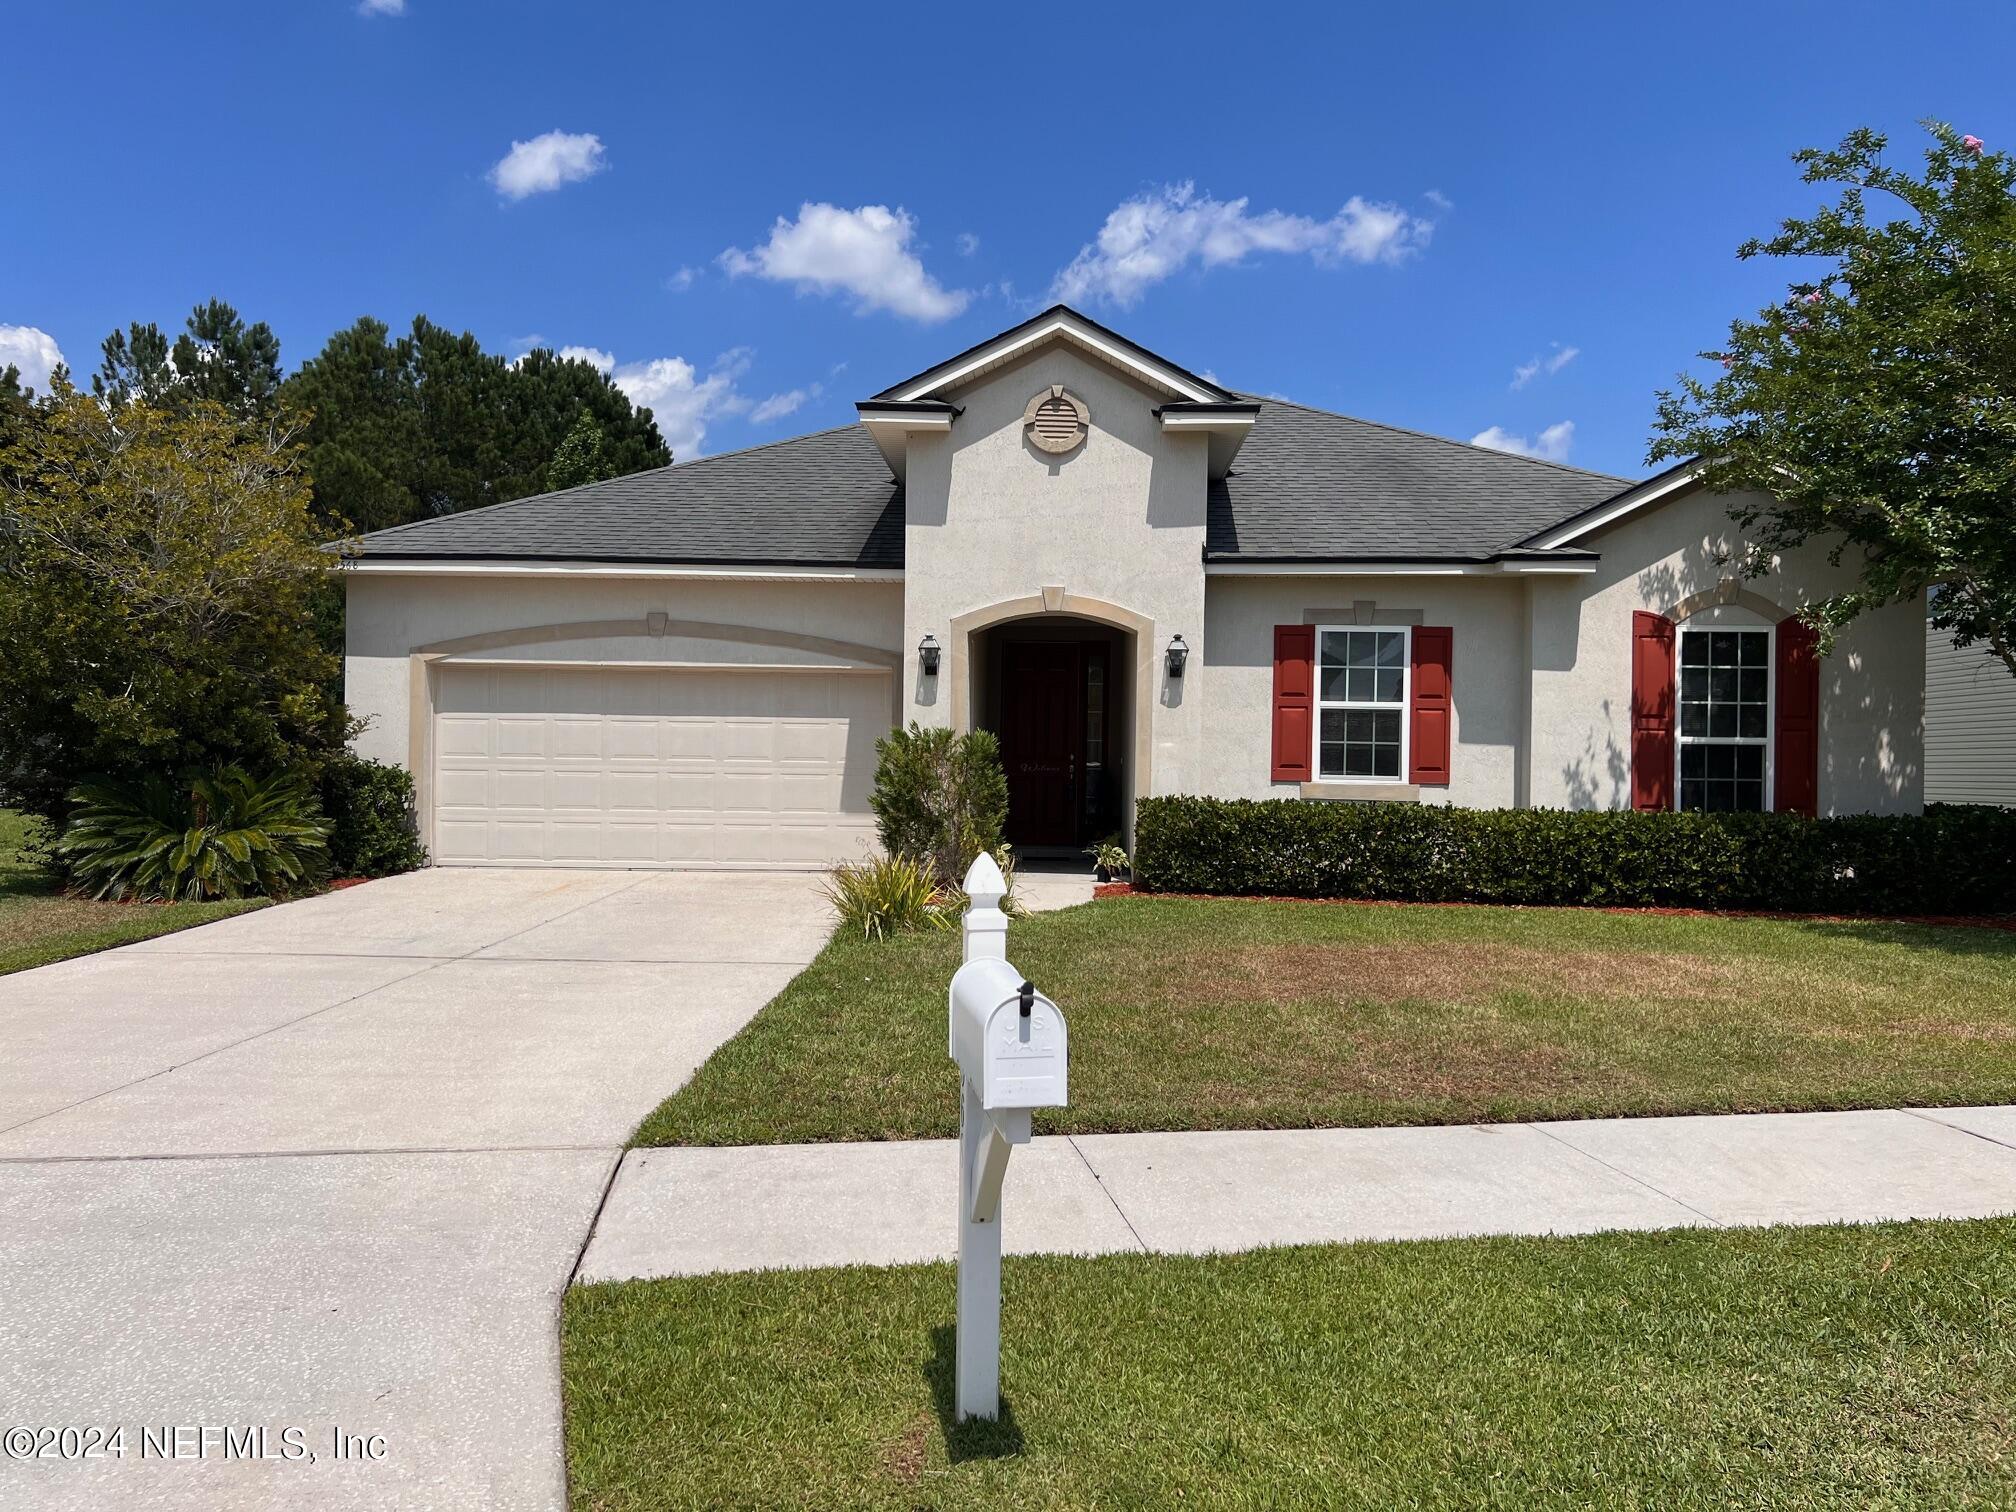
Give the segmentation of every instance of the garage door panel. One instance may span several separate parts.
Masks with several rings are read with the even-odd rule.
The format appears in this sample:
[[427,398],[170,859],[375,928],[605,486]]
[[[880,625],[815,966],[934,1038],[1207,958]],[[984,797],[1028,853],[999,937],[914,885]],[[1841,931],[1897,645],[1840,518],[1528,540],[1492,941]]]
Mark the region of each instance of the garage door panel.
[[500,716],[493,720],[489,745],[491,755],[504,760],[535,758],[543,759],[548,753],[549,722],[544,718],[533,716]]
[[442,863],[539,863],[618,866],[822,866],[870,852],[875,832],[869,805],[877,739],[888,728],[888,677],[799,672],[448,667],[439,670],[434,845]]
[[605,728],[605,753],[612,762],[631,762],[654,763],[661,758],[661,724],[654,718],[628,716],[612,719]]

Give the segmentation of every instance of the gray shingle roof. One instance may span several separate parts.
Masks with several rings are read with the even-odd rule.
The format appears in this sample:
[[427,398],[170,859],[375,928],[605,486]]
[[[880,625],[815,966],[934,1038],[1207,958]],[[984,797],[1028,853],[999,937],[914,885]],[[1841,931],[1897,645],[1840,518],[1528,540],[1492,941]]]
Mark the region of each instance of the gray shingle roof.
[[1206,559],[1229,561],[1458,558],[1487,558],[1632,486],[1630,481],[1268,399],[1226,478],[1209,489]]
[[903,554],[903,496],[873,440],[859,424],[375,532],[360,539],[367,559],[430,558],[534,559],[870,567],[901,567]]
[[[371,559],[436,558],[878,567],[903,565],[904,499],[873,439],[857,424],[387,530],[362,537],[361,554]],[[1205,557],[1213,561],[1486,559],[1629,488],[1632,482],[1273,400],[1265,400],[1228,478],[1210,486]]]

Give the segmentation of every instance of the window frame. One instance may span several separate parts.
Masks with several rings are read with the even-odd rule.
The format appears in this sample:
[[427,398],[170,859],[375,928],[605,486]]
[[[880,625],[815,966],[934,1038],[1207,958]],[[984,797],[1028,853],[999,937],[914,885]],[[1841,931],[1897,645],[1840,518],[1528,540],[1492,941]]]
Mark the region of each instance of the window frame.
[[[1705,810],[1688,811],[1681,808],[1684,787],[1682,750],[1688,746],[1759,746],[1763,749],[1761,813],[1774,812],[1777,693],[1777,626],[1759,619],[1721,618],[1712,609],[1675,626],[1673,688],[1673,727],[1675,745],[1673,765],[1673,811],[1678,812],[1709,812]],[[1718,631],[1762,634],[1767,638],[1764,667],[1766,675],[1765,730],[1763,737],[1690,736],[1683,733],[1681,689],[1684,675],[1684,636],[1708,635]]]
[[[1411,781],[1412,639],[1412,625],[1364,625],[1316,625],[1311,672],[1312,709],[1310,766],[1311,780],[1319,784],[1404,785]],[[1323,697],[1324,636],[1335,633],[1400,634],[1402,641],[1400,701],[1396,704],[1330,700]],[[1363,775],[1325,775],[1321,756],[1323,717],[1325,710],[1394,711],[1400,715],[1399,770],[1395,776]]]

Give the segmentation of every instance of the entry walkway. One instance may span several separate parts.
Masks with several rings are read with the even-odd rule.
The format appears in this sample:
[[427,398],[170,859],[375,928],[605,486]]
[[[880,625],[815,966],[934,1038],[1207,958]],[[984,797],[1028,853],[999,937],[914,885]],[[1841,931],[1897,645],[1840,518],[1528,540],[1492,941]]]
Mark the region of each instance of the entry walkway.
[[[1295,1243],[1983,1216],[2016,1213],[2016,1106],[1978,1108],[1630,1119],[1448,1127],[1095,1135],[1037,1138],[1013,1156],[1003,1201],[1009,1253],[1210,1252]],[[625,1157],[578,1272],[582,1282],[760,1268],[902,1263],[952,1258],[955,1251],[956,1141],[633,1150]]]

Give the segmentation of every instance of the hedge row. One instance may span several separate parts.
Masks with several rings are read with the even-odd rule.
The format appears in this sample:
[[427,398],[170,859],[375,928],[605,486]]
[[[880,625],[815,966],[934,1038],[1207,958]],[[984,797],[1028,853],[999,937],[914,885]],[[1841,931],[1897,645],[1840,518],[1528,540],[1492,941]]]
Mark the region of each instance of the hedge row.
[[1794,815],[1470,810],[1427,805],[1160,797],[1138,804],[1133,877],[1137,889],[1162,892],[1542,905],[1656,906],[1900,915],[1990,915],[2016,912],[2016,809],[1935,804],[1923,816],[1851,816],[1813,820]]

